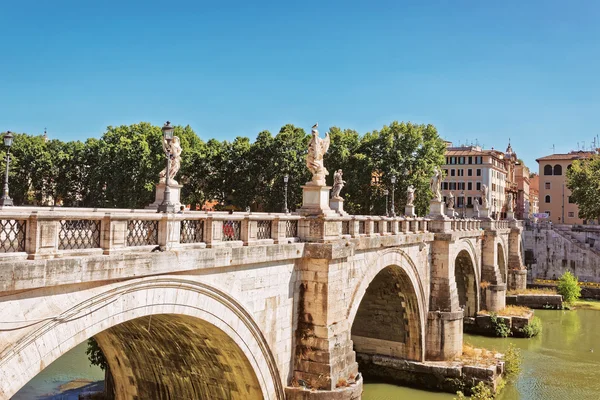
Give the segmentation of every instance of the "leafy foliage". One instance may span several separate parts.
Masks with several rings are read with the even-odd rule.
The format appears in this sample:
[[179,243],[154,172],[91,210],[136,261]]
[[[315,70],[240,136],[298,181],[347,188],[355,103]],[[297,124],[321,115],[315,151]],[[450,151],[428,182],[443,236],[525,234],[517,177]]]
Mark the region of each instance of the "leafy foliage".
[[88,339],[87,344],[86,354],[91,364],[91,365],[95,365],[100,367],[104,371],[107,369],[108,365],[105,357],[101,349],[96,340],[93,337]]
[[490,318],[492,326],[494,329],[496,336],[500,337],[505,338],[511,335],[511,331],[510,327],[506,324],[505,320],[501,318],[498,318],[498,315],[496,313],[492,312],[491,314],[490,312]]
[[524,334],[526,337],[530,338],[536,336],[540,334],[542,330],[542,324],[541,319],[537,317],[533,317],[531,321],[526,325],[522,328],[520,328],[520,332]]
[[[11,195],[17,205],[34,204],[53,205],[61,203],[68,206],[137,208],[146,206],[154,200],[154,185],[165,162],[161,142],[161,127],[142,122],[134,125],[109,126],[100,139],[91,138],[84,142],[45,141],[43,137],[17,134],[11,151],[10,178]],[[238,137],[231,141],[209,140],[205,142],[189,127],[176,126],[174,134],[180,137],[183,154],[181,168],[176,180],[183,185],[182,202],[199,206],[210,200],[216,200],[220,208],[243,209],[247,207],[259,211],[283,211],[284,175],[288,174],[288,206],[292,211],[302,204],[302,186],[310,179],[310,173],[305,166],[305,157],[310,136],[301,128],[287,123],[275,136],[267,131],[260,132],[253,143],[246,137]],[[416,188],[416,209],[421,216],[427,212],[430,196],[429,179],[435,166],[441,165],[444,159],[444,143],[433,126],[394,122],[388,126],[362,135],[353,130],[334,127],[330,128],[331,146],[325,157],[325,165],[330,172],[329,183],[333,183],[333,171],[343,169],[347,185],[342,192],[346,210],[355,214],[385,214],[384,190],[389,189],[391,202],[391,176],[396,175],[395,196],[396,211],[399,215],[405,206],[407,186],[412,185]]]
[[[495,396],[492,391],[493,390],[482,381],[480,381],[477,385],[471,388],[471,393],[470,400],[493,400]],[[454,398],[454,400],[464,400],[468,398],[460,391],[456,393],[458,397]]]
[[595,220],[600,219],[600,155],[595,155],[588,159],[576,160],[572,163],[571,167],[567,169],[567,186],[571,191],[571,199],[579,206],[579,218]]
[[581,294],[581,289],[578,284],[578,278],[569,271],[567,271],[559,278],[559,282],[557,288],[558,292],[563,298],[563,302],[567,304],[567,305],[571,305],[580,298]]
[[510,382],[515,381],[521,371],[522,362],[522,358],[520,350],[511,342],[504,356],[505,366],[505,379]]

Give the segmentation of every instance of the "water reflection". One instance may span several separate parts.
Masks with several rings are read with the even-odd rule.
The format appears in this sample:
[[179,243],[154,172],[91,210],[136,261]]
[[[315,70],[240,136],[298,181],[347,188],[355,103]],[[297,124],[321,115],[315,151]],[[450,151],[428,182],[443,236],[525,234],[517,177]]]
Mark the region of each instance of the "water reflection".
[[[465,341],[477,347],[484,347],[502,352],[506,350],[511,342],[521,349],[524,358],[522,366],[524,370],[515,384],[506,386],[498,400],[562,400],[567,399],[588,400],[596,400],[600,398],[600,311],[592,310],[561,311],[549,310],[536,310],[536,315],[542,320],[543,326],[542,336],[531,339],[522,339],[512,338],[504,339],[465,335]],[[454,395],[428,392],[396,387],[389,385],[376,385],[366,384],[363,400],[387,400],[400,399],[431,400],[452,399]]]

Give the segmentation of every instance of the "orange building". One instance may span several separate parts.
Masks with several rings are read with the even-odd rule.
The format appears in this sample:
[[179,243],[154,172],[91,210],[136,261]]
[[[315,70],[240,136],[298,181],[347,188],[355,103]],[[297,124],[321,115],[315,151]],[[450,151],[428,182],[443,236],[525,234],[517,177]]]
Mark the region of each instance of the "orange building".
[[587,222],[579,218],[578,213],[578,207],[575,203],[571,202],[570,196],[571,192],[567,187],[566,182],[566,172],[574,160],[587,158],[596,153],[584,151],[573,151],[567,154],[555,154],[543,157],[536,160],[539,165],[539,191],[540,201],[539,208],[541,213],[548,213],[550,221],[557,224],[581,224]]

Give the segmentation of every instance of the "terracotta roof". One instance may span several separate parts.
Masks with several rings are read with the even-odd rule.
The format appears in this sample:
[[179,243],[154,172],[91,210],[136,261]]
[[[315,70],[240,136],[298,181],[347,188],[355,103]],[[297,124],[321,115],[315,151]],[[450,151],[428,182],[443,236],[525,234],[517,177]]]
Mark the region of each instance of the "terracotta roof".
[[587,158],[595,154],[596,153],[589,152],[579,151],[577,152],[573,152],[566,154],[555,154],[547,156],[542,157],[535,160],[538,162],[541,160],[569,160]]

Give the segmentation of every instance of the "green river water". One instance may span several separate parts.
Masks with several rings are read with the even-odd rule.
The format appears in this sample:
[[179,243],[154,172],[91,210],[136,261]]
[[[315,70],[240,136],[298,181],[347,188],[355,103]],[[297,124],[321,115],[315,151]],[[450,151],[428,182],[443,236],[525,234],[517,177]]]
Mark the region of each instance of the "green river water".
[[[515,384],[507,385],[498,400],[568,400],[600,400],[600,311],[590,310],[561,311],[549,310],[536,310],[536,315],[540,317],[543,323],[543,331],[541,336],[531,339],[504,339],[465,335],[465,342],[475,346],[504,351],[512,341],[521,349],[523,357],[522,372]],[[104,378],[101,369],[90,367],[85,354],[85,342],[49,366],[13,397],[14,400],[25,400],[42,399],[65,400],[78,399],[69,395],[57,395],[59,386],[74,379],[80,378],[98,380]],[[423,391],[383,384],[366,383],[362,400],[391,400],[398,399],[431,400],[451,400],[454,396],[450,394]]]

